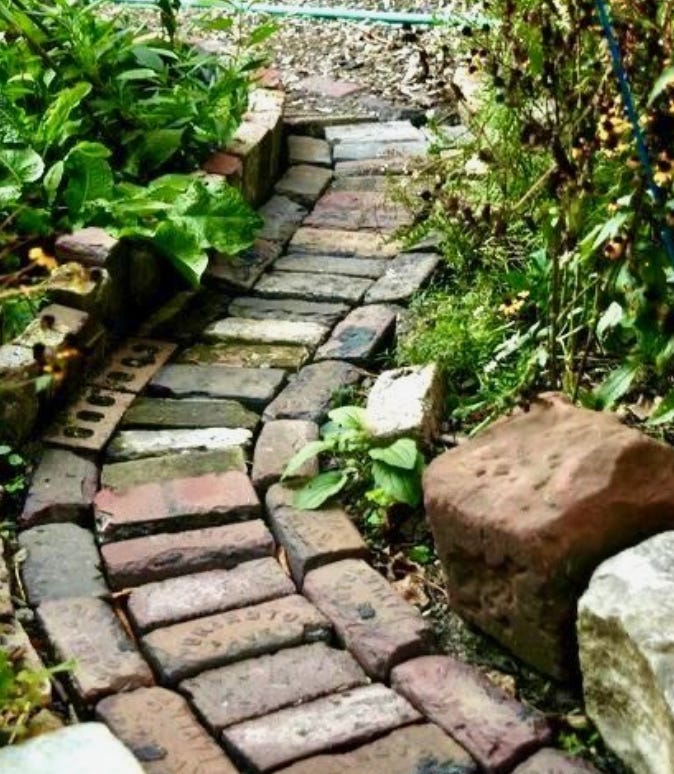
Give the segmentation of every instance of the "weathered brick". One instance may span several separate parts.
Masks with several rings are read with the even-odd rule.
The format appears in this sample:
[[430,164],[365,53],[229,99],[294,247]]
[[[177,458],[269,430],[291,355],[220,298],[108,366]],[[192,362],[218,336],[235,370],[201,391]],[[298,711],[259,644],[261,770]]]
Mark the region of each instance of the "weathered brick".
[[343,142],[335,146],[333,150],[333,156],[337,165],[350,162],[371,162],[375,160],[385,160],[392,159],[398,162],[402,159],[407,159],[426,155],[431,144],[425,139],[410,141],[393,141],[385,143],[373,142]]
[[56,241],[55,248],[57,257],[63,262],[75,261],[89,267],[102,267],[106,265],[110,256],[118,247],[119,241],[104,230],[97,227],[88,227],[59,237]]
[[308,212],[305,208],[285,196],[274,195],[259,211],[259,215],[263,218],[264,224],[259,234],[260,238],[272,241],[284,243],[290,240]]
[[231,314],[252,319],[292,320],[297,321],[313,321],[331,327],[348,312],[349,307],[343,304],[314,302],[291,299],[270,299],[255,297],[243,297],[235,300],[230,307]]
[[430,278],[440,262],[440,256],[432,253],[406,253],[398,256],[391,262],[385,273],[368,291],[365,296],[365,303],[391,303],[408,301],[415,293],[419,291]]
[[231,368],[222,366],[167,365],[152,381],[150,386],[153,393],[168,397],[198,397],[234,399],[253,409],[261,408],[273,398],[285,380],[285,372],[278,369]]
[[101,472],[101,485],[108,488],[125,489],[141,484],[154,481],[161,481],[235,470],[243,473],[247,470],[244,452],[239,446],[219,451],[191,452],[187,454],[173,454],[105,465]]
[[305,207],[311,207],[326,190],[332,178],[332,170],[310,165],[298,165],[290,167],[286,173],[276,185],[275,190],[279,195],[285,196]]
[[261,718],[247,721],[224,730],[223,737],[225,744],[237,758],[257,771],[265,772],[307,756],[365,742],[386,732],[418,721],[421,717],[408,702],[383,685],[378,684],[358,688],[345,692],[331,695],[300,706],[284,709]]
[[214,323],[204,331],[203,337],[206,341],[278,344],[294,344],[315,347],[325,340],[329,332],[327,327],[319,323],[305,321],[271,320],[258,320],[246,318],[229,317]]
[[113,588],[118,589],[213,569],[227,569],[246,561],[272,555],[274,548],[273,538],[261,520],[254,520],[241,523],[212,528],[193,530],[175,534],[160,534],[107,544],[101,550],[109,581]]
[[[265,424],[256,443],[253,460],[252,479],[254,485],[264,490],[280,479],[292,457],[310,442],[318,440],[318,426],[313,422],[302,420],[277,420]],[[294,474],[294,478],[310,478],[318,474],[318,460],[314,458],[309,460]]]
[[204,276],[205,282],[237,290],[249,290],[266,269],[281,254],[281,248],[277,243],[265,240],[259,239],[254,242],[253,246],[235,256],[217,253],[210,258],[208,267]]
[[392,673],[392,686],[429,718],[447,732],[471,754],[485,771],[497,773],[507,771],[550,740],[551,732],[543,715],[517,702],[494,685],[475,668],[451,658],[442,656],[427,656],[410,661],[395,668]]
[[323,361],[323,362],[306,366],[302,370],[266,409],[263,416],[265,421],[276,419],[303,419],[319,422],[324,419],[330,407],[334,393],[341,388],[354,385],[360,380],[360,374],[354,366],[340,361]]
[[290,135],[288,138],[288,150],[289,160],[291,164],[308,164],[326,167],[332,167],[332,155],[329,143],[322,139],[299,135]]
[[393,589],[384,577],[362,560],[346,559],[309,572],[304,580],[304,593],[332,622],[340,639],[372,677],[386,679],[391,668],[403,661],[428,652],[431,636],[430,625],[413,606],[404,601]]
[[334,169],[337,179],[352,176],[364,176],[399,175],[408,174],[414,166],[413,159],[403,150],[381,158],[344,161],[337,161]]
[[207,364],[216,364],[222,366],[250,368],[276,368],[290,370],[297,370],[308,360],[312,352],[308,346],[288,344],[272,344],[229,342],[230,343],[198,344],[186,350],[175,360],[179,363],[198,365]]
[[365,175],[343,176],[332,182],[331,191],[375,191],[384,192],[389,190],[392,184],[390,178],[384,175],[376,175]]
[[302,511],[283,505],[275,505],[285,499],[278,491],[284,488],[277,484],[268,494],[267,503],[271,528],[279,544],[284,547],[289,567],[296,582],[301,586],[306,573],[321,566],[348,558],[365,559],[368,555],[368,549],[360,534],[346,513],[341,508],[332,508],[315,511]]
[[80,701],[89,705],[110,694],[154,684],[152,673],[111,608],[106,602],[95,598],[71,598],[44,602],[37,608],[38,617],[58,660],[74,659],[75,663],[70,679],[73,690]]
[[292,595],[249,607],[217,614],[153,631],[143,638],[143,648],[165,681],[172,683],[203,671],[299,644],[329,639],[330,623],[303,597]]
[[236,401],[228,400],[150,398],[141,397],[136,399],[124,415],[120,427],[125,428],[147,428],[158,429],[181,428],[240,428],[254,430],[259,422],[259,416]]
[[359,257],[352,258],[341,256],[318,255],[298,253],[293,253],[282,258],[275,263],[274,268],[278,271],[285,271],[297,273],[326,274],[335,274],[356,277],[376,279],[382,276],[388,265],[388,259],[359,258]]
[[260,516],[260,504],[249,478],[243,473],[232,471],[223,473],[144,484],[125,490],[102,489],[93,502],[98,538],[103,542],[162,532],[175,532],[180,530],[216,526],[228,523],[249,520]]
[[[463,749],[432,723],[405,727],[397,730],[382,738],[346,753],[313,757],[280,770],[279,774],[342,774],[348,772],[367,774],[477,774],[476,764]],[[541,770],[535,774],[544,774]]]
[[195,451],[222,450],[234,448],[246,449],[252,440],[252,431],[241,428],[202,428],[196,429],[147,430],[125,430],[117,433],[107,448],[107,459],[113,461],[125,461],[151,457],[157,457],[173,453],[182,453]]
[[295,586],[275,560],[270,557],[242,563],[230,570],[213,570],[152,583],[133,589],[129,597],[128,612],[136,627],[142,634],[156,628],[238,608],[245,607],[295,593]]
[[65,523],[39,526],[20,533],[19,544],[27,553],[21,565],[22,580],[30,604],[34,606],[44,601],[71,597],[100,596],[108,591],[100,568],[101,560],[92,533],[74,524]]
[[320,199],[309,216],[305,219],[304,224],[309,227],[326,229],[354,231],[361,230],[375,230],[379,232],[390,232],[412,222],[412,214],[403,205],[393,202],[385,192],[372,192],[334,191],[326,194]]
[[297,90],[332,98],[337,99],[345,97],[363,91],[365,87],[360,84],[352,82],[337,80],[327,76],[316,75],[305,78],[298,82],[295,86]]
[[360,364],[366,364],[387,341],[392,335],[396,324],[397,310],[389,306],[379,305],[369,305],[355,309],[340,323],[336,327],[332,333],[329,340],[319,348],[316,354],[316,360],[345,360]]
[[369,679],[348,652],[331,648],[324,643],[319,642],[292,648],[286,648],[273,655],[262,656],[204,672],[197,676],[180,684],[180,690],[186,694],[212,733],[216,734],[231,725],[327,695],[366,684]]
[[335,145],[352,142],[369,143],[379,143],[384,144],[390,142],[420,141],[426,138],[421,130],[413,126],[410,121],[401,120],[380,122],[382,121],[349,124],[326,127],[325,132],[326,141]]
[[334,255],[355,256],[363,258],[391,258],[400,253],[403,245],[380,234],[365,231],[357,232],[329,229],[303,227],[296,231],[290,243],[290,248],[293,252],[302,253],[312,253],[324,255]]
[[69,451],[47,448],[33,476],[24,508],[19,519],[19,526],[24,528],[50,522],[78,521],[86,519],[91,513],[91,505],[98,486],[98,469],[93,461]]
[[57,304],[50,304],[42,309],[39,315],[28,325],[24,331],[14,342],[17,345],[30,348],[37,344],[43,344],[47,347],[57,348],[63,344],[68,336],[77,345],[85,345],[93,332],[94,325],[93,320],[87,313]]
[[598,774],[597,769],[588,762],[580,758],[568,756],[555,749],[545,749],[538,752],[514,770],[512,774]]
[[367,291],[373,284],[372,280],[361,278],[345,277],[340,275],[326,274],[321,275],[318,281],[315,274],[309,274],[281,272],[273,272],[262,277],[256,286],[255,291],[259,295],[270,298],[291,298],[315,301],[338,302],[344,302],[353,305],[359,303]]
[[96,718],[105,723],[112,731],[133,753],[148,774],[237,774],[237,770],[218,745],[195,719],[184,699],[174,692],[159,687],[142,688],[132,692],[106,698],[99,702],[96,708]]

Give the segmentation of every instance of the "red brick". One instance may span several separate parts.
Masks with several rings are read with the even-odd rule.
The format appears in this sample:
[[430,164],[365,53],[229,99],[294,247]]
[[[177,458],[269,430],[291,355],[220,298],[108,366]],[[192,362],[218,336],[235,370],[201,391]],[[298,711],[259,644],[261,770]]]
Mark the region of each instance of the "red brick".
[[379,231],[392,231],[411,222],[411,216],[408,210],[400,204],[391,203],[387,193],[377,192],[336,191],[325,194],[318,202],[309,216],[305,219],[304,224],[309,227],[327,229],[341,229],[349,231],[368,229]]
[[427,652],[431,635],[430,626],[421,616],[417,609],[403,600],[380,574],[362,560],[347,559],[310,572],[305,578],[304,593],[332,622],[340,639],[372,677],[386,679],[391,668],[400,662]]
[[152,629],[228,610],[252,605],[294,593],[295,586],[272,557],[245,562],[230,570],[213,570],[152,583],[134,589],[129,597],[128,611],[137,629],[144,633]]
[[109,605],[101,600],[94,598],[72,598],[43,602],[37,609],[38,617],[58,661],[74,659],[76,664],[69,678],[77,698],[86,704],[90,704],[109,694],[152,685],[154,681],[150,670]]
[[[313,422],[302,420],[278,420],[265,423],[256,444],[253,459],[252,480],[256,486],[265,490],[280,479],[292,457],[309,443],[318,439],[318,426]],[[319,473],[317,458],[313,458],[305,463],[296,473],[294,478],[311,478]]]
[[551,740],[551,730],[542,714],[517,702],[494,685],[475,668],[448,657],[428,656],[410,661],[395,668],[392,673],[392,686],[430,719],[446,731],[472,755],[486,772],[497,774],[511,770],[513,766]]
[[206,161],[203,166],[203,170],[208,173],[230,177],[241,178],[243,171],[243,163],[239,157],[228,153],[221,152],[217,152]]
[[408,702],[383,685],[377,684],[326,697],[297,707],[285,709],[258,719],[248,721],[225,730],[223,736],[226,746],[240,759],[257,771],[265,772],[307,756],[365,742],[388,731],[418,721],[421,717]]
[[162,688],[156,687],[142,689],[104,699],[96,706],[96,715],[133,753],[148,774],[237,774],[237,770],[219,747],[194,718],[185,700],[177,694]]
[[280,709],[309,701],[325,695],[366,684],[369,679],[348,652],[330,648],[324,643],[314,643],[294,648],[284,649],[273,655],[263,656],[205,672],[180,684],[180,690],[186,694],[212,732],[216,733],[229,726],[246,720],[263,716]]
[[313,757],[281,770],[279,774],[468,774],[476,774],[477,767],[468,754],[446,734],[431,723],[406,727],[395,731],[385,737],[346,753]]
[[364,258],[391,258],[401,252],[403,245],[389,239],[384,235],[362,231],[358,232],[320,228],[312,228],[303,226],[294,235],[290,244],[290,249],[294,252],[304,252],[325,255],[336,255],[352,256]]
[[259,519],[242,523],[172,534],[160,534],[107,544],[101,550],[110,584],[115,590],[123,588],[213,569],[228,569],[246,561],[272,555],[274,550],[274,542],[271,534]]
[[260,504],[250,481],[246,475],[237,471],[143,484],[126,490],[105,489],[99,492],[94,501],[94,510],[98,534],[102,541],[113,540],[160,532],[172,532],[184,529],[217,526],[227,523],[252,519],[260,516]]
[[167,682],[175,682],[205,670],[303,643],[327,639],[330,634],[330,624],[305,598],[293,595],[254,606],[218,614],[154,631],[143,638],[143,646],[149,657]]

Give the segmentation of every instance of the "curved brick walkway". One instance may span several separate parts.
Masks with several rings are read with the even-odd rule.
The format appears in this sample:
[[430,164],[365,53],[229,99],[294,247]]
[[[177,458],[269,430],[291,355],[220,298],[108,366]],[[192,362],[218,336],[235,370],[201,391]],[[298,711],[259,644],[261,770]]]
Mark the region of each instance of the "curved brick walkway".
[[[290,136],[290,170],[277,186],[277,195],[263,207],[265,230],[245,263],[214,262],[209,273],[210,291],[193,301],[158,332],[180,346],[126,412],[106,453],[94,505],[95,530],[79,526],[96,490],[97,466],[79,453],[50,448],[35,479],[22,520],[23,584],[57,658],[78,660],[70,686],[84,717],[95,715],[128,745],[147,772],[221,774],[238,771],[357,772],[376,774],[457,774],[481,770],[508,773],[551,738],[545,720],[498,691],[473,669],[444,657],[434,656],[430,625],[369,566],[365,542],[339,507],[312,514],[293,509],[288,490],[277,483],[288,458],[316,435],[336,389],[359,383],[361,370],[392,335],[399,309],[430,276],[440,258],[432,252],[404,253],[385,236],[405,221],[406,212],[386,201],[381,166],[400,169],[405,155],[424,149],[425,136],[406,122],[387,124],[327,128],[327,141]],[[550,751],[539,754],[520,771],[581,771]]]

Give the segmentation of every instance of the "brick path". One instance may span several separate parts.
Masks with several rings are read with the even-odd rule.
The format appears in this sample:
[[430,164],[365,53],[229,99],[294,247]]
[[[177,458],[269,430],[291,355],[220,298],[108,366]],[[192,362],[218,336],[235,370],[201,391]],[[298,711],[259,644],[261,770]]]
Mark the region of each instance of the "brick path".
[[[239,287],[225,318],[214,320],[203,307],[174,321],[172,330],[181,346],[127,412],[106,453],[97,495],[95,466],[70,450],[50,450],[35,480],[22,522],[22,582],[57,659],[77,659],[70,687],[81,713],[101,719],[132,750],[147,772],[221,774],[238,771],[335,772],[345,770],[375,774],[510,772],[551,739],[545,719],[500,692],[471,667],[434,655],[429,623],[368,564],[366,546],[344,511],[335,507],[316,513],[298,512],[279,479],[289,457],[317,434],[336,388],[358,384],[365,366],[392,335],[400,308],[431,275],[440,258],[432,252],[404,253],[386,237],[407,219],[407,213],[386,199],[380,167],[403,168],[401,155],[423,149],[425,137],[408,123],[328,128],[327,142],[298,136],[290,139],[292,166],[262,210],[266,224],[248,267],[214,262],[208,282],[215,287]],[[537,771],[581,771],[551,752]]]

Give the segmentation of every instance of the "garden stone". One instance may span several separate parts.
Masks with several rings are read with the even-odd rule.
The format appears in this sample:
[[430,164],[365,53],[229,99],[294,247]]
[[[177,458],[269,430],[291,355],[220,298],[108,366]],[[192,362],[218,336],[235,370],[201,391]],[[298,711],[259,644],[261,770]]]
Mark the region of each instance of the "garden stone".
[[674,532],[665,532],[619,554],[599,565],[579,603],[578,634],[585,700],[588,714],[595,723],[605,742],[635,774],[664,774],[674,769]]
[[545,749],[538,752],[514,770],[512,774],[600,774],[595,767],[581,758],[568,756],[555,749]]
[[315,322],[326,326],[331,327],[348,312],[349,307],[343,304],[314,302],[291,299],[270,299],[254,297],[243,297],[235,300],[230,307],[230,313],[235,316],[251,319],[261,319],[303,321]]
[[342,142],[334,147],[333,154],[337,171],[342,163],[393,159],[399,163],[400,159],[406,159],[419,156],[425,156],[430,146],[429,142],[425,139],[410,141],[393,141],[385,143],[371,142],[366,143],[356,142]]
[[71,597],[100,596],[108,592],[101,570],[101,561],[92,535],[88,530],[71,523],[40,525],[19,534],[19,544],[27,553],[21,565],[22,580],[30,604],[34,606],[46,600],[53,600]]
[[329,330],[321,324],[312,322],[299,322],[284,320],[254,320],[243,318],[230,317],[214,323],[204,331],[203,337],[206,341],[221,342],[233,342],[275,344],[294,344],[315,348],[327,337]]
[[273,368],[296,371],[311,357],[311,349],[302,345],[229,342],[230,343],[198,344],[184,351],[175,361],[181,364],[211,365],[216,364],[221,366],[266,369]]
[[302,300],[333,302],[343,302],[352,306],[358,304],[373,283],[367,279],[346,277],[338,275],[328,274],[321,275],[319,280],[314,274],[289,273],[285,272],[273,272],[264,276],[257,285],[255,289],[256,293],[262,296],[270,298],[292,298]]
[[136,399],[126,412],[121,423],[120,428],[148,428],[165,429],[180,428],[191,429],[216,427],[221,428],[241,428],[253,431],[259,422],[259,416],[235,401],[230,400],[147,398],[140,397]]
[[392,439],[411,436],[429,445],[439,434],[445,407],[442,377],[439,369],[434,363],[424,366],[413,366],[383,372],[377,379],[369,394],[366,407],[365,423],[373,436],[383,439]]
[[277,243],[265,240],[257,239],[252,247],[235,256],[217,253],[211,257],[203,281],[224,285],[238,291],[251,289],[262,274],[281,254],[281,248]]
[[377,259],[349,258],[342,256],[324,256],[308,254],[294,253],[282,258],[275,263],[275,270],[299,273],[326,274],[333,274],[373,279],[378,279],[385,271],[389,261],[385,259]]
[[250,445],[252,438],[252,431],[241,428],[203,428],[197,429],[150,430],[125,430],[117,433],[108,447],[107,452],[107,460],[118,461],[134,460],[146,457],[155,457],[169,454],[196,451],[209,451],[229,449],[233,447],[244,449]]
[[125,489],[141,484],[154,481],[162,481],[233,470],[245,472],[247,468],[244,452],[241,447],[231,447],[222,450],[198,452],[194,451],[155,457],[149,457],[136,460],[105,465],[101,472],[101,486],[114,489]]
[[98,486],[98,469],[95,463],[84,457],[65,450],[47,448],[32,478],[24,508],[19,518],[19,524],[22,529],[43,523],[86,520],[91,514],[91,505]]
[[290,243],[290,251],[298,253],[310,253],[324,255],[342,255],[351,257],[370,258],[391,258],[399,254],[402,249],[402,244],[383,235],[366,231],[350,231],[320,228],[302,227],[295,234]]
[[353,142],[364,143],[378,143],[382,144],[393,142],[420,141],[424,139],[423,131],[413,126],[409,121],[399,120],[395,121],[360,123],[356,124],[331,126],[325,128],[325,137],[328,142],[334,145]]
[[19,745],[13,745],[0,749],[0,771],[10,774],[15,771],[24,774],[45,774],[45,772],[69,772],[69,774],[83,774],[94,771],[98,774],[144,774],[144,769],[124,744],[115,738],[105,725],[98,723],[82,723],[63,728],[28,740]]
[[331,191],[373,191],[384,192],[390,189],[391,183],[390,179],[384,175],[364,175],[362,176],[342,177],[335,180],[331,185]]
[[397,310],[389,306],[377,305],[368,305],[353,310],[342,322],[337,325],[328,341],[319,348],[316,354],[316,360],[332,359],[337,360],[344,360],[365,365],[386,343],[391,337],[396,324]]
[[440,261],[440,256],[432,253],[405,253],[396,257],[389,265],[385,273],[368,291],[365,297],[365,303],[398,303],[407,301],[425,285],[436,269]]
[[119,241],[104,230],[97,227],[87,227],[58,237],[55,244],[56,256],[63,262],[75,261],[89,268],[109,266],[109,260],[119,245]]
[[577,667],[574,625],[577,602],[595,568],[608,557],[651,534],[674,527],[674,449],[622,424],[614,415],[577,408],[559,395],[545,394],[534,400],[527,412],[518,412],[432,462],[423,478],[426,510],[447,578],[450,606],[468,621],[486,631],[528,663],[555,677],[563,678]]
[[301,223],[308,213],[307,209],[288,198],[284,196],[275,195],[258,211],[264,222],[258,237],[266,240],[284,243],[289,241]]
[[288,153],[290,164],[307,164],[328,167],[332,167],[332,156],[330,145],[323,139],[291,134],[288,138]]
[[2,375],[3,380],[11,378],[13,371],[21,371],[25,369],[30,369],[36,365],[32,349],[27,346],[22,346],[10,343],[0,345],[0,375]]
[[412,216],[408,209],[402,205],[391,201],[386,193],[376,192],[330,191],[321,198],[304,222],[308,227],[354,231],[372,228],[378,232],[390,232],[410,223]]
[[303,206],[312,207],[329,185],[332,178],[332,171],[316,166],[304,165],[290,166],[286,173],[276,185],[275,190],[277,194],[285,196]]
[[68,339],[76,346],[83,347],[88,341],[94,331],[95,325],[91,316],[87,313],[57,304],[50,304],[42,309],[38,317],[31,321],[22,334],[14,340],[15,345],[31,349],[38,344],[42,344],[46,347],[57,349]]
[[[256,444],[253,459],[252,478],[253,484],[261,490],[265,490],[281,478],[291,458],[310,442],[318,440],[318,427],[314,422],[303,420],[285,420],[268,421],[263,427]],[[293,478],[311,478],[318,475],[319,469],[317,457],[306,461],[293,476]]]

